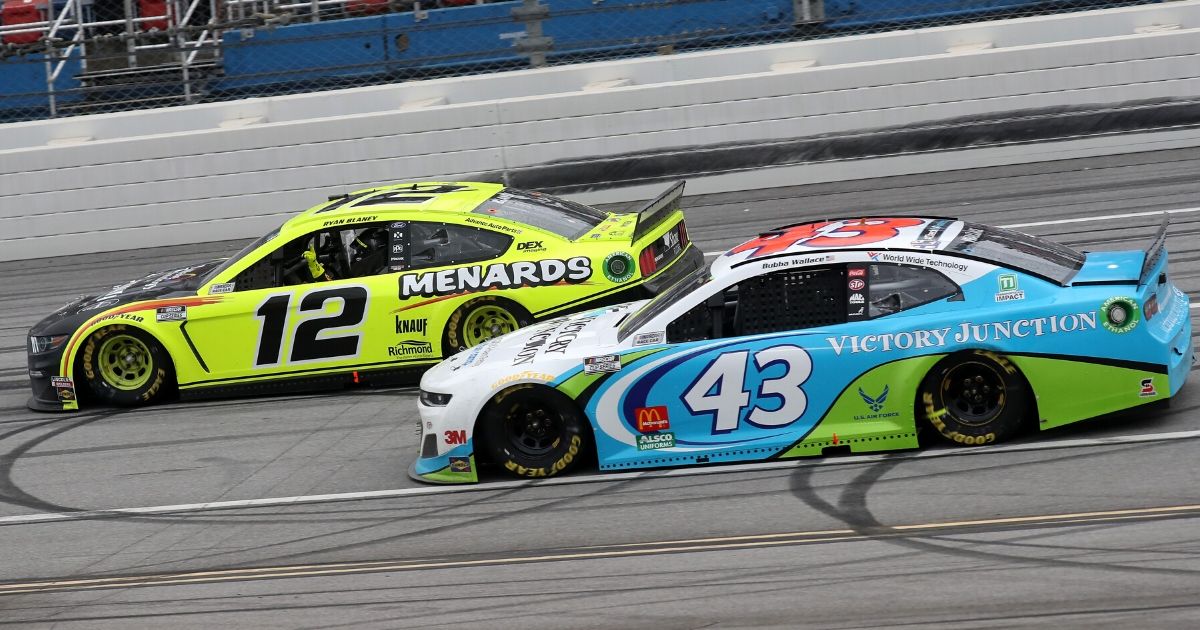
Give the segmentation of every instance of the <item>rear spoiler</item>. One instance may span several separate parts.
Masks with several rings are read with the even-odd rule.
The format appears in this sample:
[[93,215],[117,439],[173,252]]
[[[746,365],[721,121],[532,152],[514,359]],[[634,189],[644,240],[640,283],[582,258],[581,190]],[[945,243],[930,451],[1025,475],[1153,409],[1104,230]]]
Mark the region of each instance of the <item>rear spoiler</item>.
[[1146,276],[1156,268],[1160,260],[1165,253],[1165,247],[1167,234],[1167,230],[1169,225],[1169,217],[1164,213],[1162,222],[1145,254],[1143,264],[1139,276],[1138,285],[1147,284],[1150,279]]
[[674,184],[654,199],[637,211],[637,217],[632,240],[635,242],[651,231],[677,210],[680,210],[680,202],[685,184],[683,179]]

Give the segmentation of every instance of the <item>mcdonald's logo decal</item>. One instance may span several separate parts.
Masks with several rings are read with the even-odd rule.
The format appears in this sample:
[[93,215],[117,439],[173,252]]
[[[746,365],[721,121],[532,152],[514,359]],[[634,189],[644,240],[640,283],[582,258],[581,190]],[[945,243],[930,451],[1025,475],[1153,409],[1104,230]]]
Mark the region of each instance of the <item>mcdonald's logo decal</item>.
[[654,406],[650,407],[636,408],[635,413],[637,430],[642,433],[646,433],[670,429],[667,406]]

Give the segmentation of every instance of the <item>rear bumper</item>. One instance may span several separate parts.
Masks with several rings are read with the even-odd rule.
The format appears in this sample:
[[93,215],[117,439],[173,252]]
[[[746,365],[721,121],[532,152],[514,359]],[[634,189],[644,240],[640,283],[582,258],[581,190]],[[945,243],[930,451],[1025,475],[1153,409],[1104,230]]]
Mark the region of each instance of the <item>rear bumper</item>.
[[657,295],[694,271],[704,266],[705,262],[703,252],[693,244],[689,244],[683,253],[665,269],[661,272],[644,281],[642,286],[652,295]]

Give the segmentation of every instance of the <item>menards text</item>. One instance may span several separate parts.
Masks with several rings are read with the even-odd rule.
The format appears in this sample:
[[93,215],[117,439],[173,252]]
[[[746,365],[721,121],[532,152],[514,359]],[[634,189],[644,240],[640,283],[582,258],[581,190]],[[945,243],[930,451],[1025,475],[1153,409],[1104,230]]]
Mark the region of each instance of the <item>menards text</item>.
[[1073,314],[978,324],[967,322],[957,326],[874,335],[827,337],[827,341],[838,356],[845,352],[854,353],[943,347],[952,341],[959,344],[974,342],[978,343],[1016,338],[1083,331],[1095,329],[1097,325],[1097,317],[1095,311]]

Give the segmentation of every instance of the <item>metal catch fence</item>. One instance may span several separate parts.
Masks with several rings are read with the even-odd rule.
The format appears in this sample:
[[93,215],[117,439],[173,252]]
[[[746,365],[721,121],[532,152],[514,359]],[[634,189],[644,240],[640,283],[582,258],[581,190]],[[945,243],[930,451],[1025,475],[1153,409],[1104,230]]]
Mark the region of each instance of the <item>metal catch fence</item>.
[[365,0],[4,0],[0,14],[0,122],[158,107],[359,86],[643,55],[670,54],[691,50],[739,46],[1158,2],[1163,0]]

